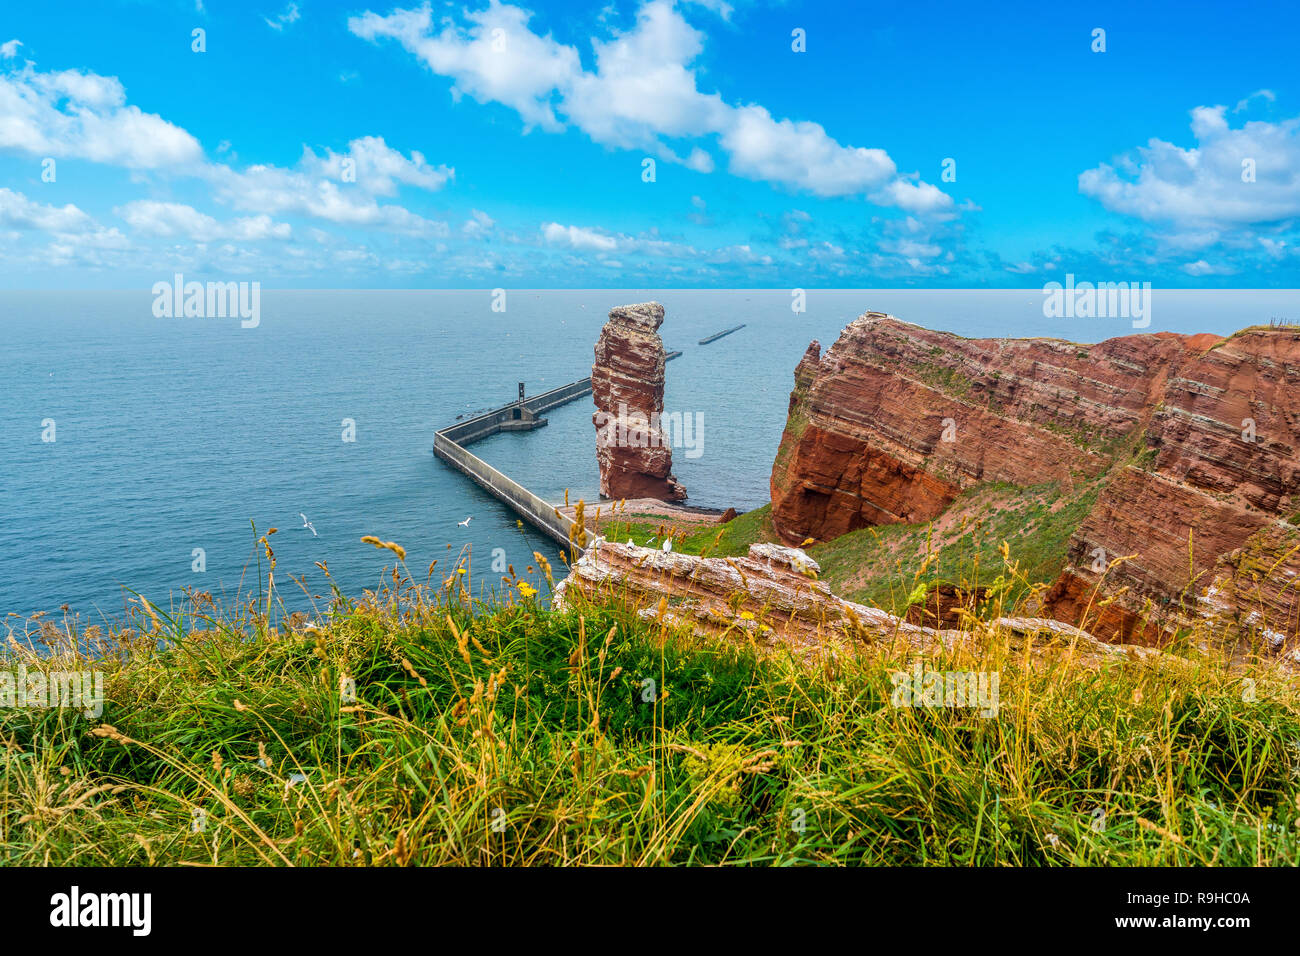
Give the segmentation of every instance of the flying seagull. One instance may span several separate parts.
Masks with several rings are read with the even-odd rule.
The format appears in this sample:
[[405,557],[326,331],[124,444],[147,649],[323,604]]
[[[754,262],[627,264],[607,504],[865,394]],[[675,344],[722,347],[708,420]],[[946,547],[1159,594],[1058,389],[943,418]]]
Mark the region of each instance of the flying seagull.
[[309,521],[304,513],[299,513],[303,521],[303,529],[306,530],[308,529],[312,531],[313,536],[318,536],[313,524]]
[[462,521],[458,522],[458,526],[468,528],[469,524],[472,519],[472,514]]

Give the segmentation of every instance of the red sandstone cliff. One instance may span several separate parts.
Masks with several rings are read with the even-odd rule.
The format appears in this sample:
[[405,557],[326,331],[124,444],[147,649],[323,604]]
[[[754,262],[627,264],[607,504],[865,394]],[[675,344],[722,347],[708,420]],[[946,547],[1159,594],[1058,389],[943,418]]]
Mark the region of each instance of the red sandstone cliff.
[[1082,478],[1108,476],[1094,508],[1071,540],[1066,569],[1047,596],[1047,609],[1057,618],[1118,640],[1155,640],[1195,618],[1207,616],[1278,646],[1296,633],[1299,607],[1291,580],[1300,570],[1300,530],[1292,521],[1300,478],[1300,334],[1287,330],[1251,329],[1224,340],[1214,336],[1132,335],[1088,346],[1050,339],[971,339],[925,330],[879,313],[869,313],[852,323],[824,356],[815,341],[797,367],[788,420],[771,478],[772,523],[784,541],[827,540],[865,525],[926,521],[940,515],[958,493],[983,481],[1033,485],[1055,480],[1064,490]]
[[1297,516],[1291,502],[1300,482],[1300,333],[1254,328],[1237,334],[1169,374],[1142,439],[1154,460],[1118,470],[1071,541],[1067,568],[1049,596],[1054,615],[1065,619],[1082,613],[1101,579],[1096,558],[1137,557],[1105,573],[1101,595],[1121,594],[1101,611],[1108,631],[1126,640],[1151,639],[1194,618],[1206,616],[1275,648],[1300,631],[1296,623]]
[[651,498],[672,501],[686,499],[686,489],[672,476],[671,447],[658,426],[658,416],[663,410],[665,352],[658,331],[665,313],[661,304],[653,302],[613,308],[596,344],[592,378],[593,396],[597,410],[593,417],[597,433],[597,458],[600,471],[600,495],[611,499]]

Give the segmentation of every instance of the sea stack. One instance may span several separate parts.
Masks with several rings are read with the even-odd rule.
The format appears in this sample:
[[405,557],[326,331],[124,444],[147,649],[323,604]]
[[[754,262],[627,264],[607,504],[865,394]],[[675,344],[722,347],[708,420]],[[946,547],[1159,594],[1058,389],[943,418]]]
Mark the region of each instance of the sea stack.
[[658,425],[662,413],[665,375],[665,351],[657,330],[665,318],[662,304],[651,302],[614,307],[595,346],[595,361],[592,371],[592,392],[597,411],[592,418],[597,430],[597,457],[600,473],[600,494],[609,499],[651,498],[673,502],[687,498],[686,490],[672,474],[671,446]]

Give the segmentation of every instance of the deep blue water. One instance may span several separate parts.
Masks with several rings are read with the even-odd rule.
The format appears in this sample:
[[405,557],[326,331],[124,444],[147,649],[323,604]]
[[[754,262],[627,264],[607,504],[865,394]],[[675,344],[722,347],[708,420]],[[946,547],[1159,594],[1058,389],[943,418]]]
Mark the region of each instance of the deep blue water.
[[[251,519],[260,531],[276,526],[277,582],[288,605],[302,608],[306,601],[287,576],[306,576],[311,593],[327,593],[314,561],[326,561],[338,585],[351,595],[378,584],[389,555],[358,542],[367,533],[404,545],[411,570],[447,566],[464,545],[472,546],[474,578],[491,581],[491,549],[502,548],[518,571],[530,562],[533,548],[555,553],[542,537],[517,530],[515,516],[431,455],[433,431],[457,417],[511,401],[521,379],[531,394],[589,375],[594,343],[610,306],[654,298],[665,304],[664,344],[686,353],[668,365],[667,410],[704,413],[704,454],[694,460],[675,450],[675,470],[697,505],[744,510],[767,502],[769,469],[783,428],[793,369],[813,337],[828,347],[845,324],[869,308],[965,335],[1052,335],[1086,342],[1132,332],[1128,319],[1044,319],[1041,291],[810,291],[804,315],[791,312],[789,291],[511,291],[504,314],[490,311],[490,292],[263,291],[260,326],[246,330],[234,319],[157,319],[149,292],[0,292],[0,615],[53,611],[65,603],[89,621],[121,616],[128,587],[166,608],[187,586],[230,598],[257,585]],[[475,445],[473,451],[547,499],[597,498],[590,398],[548,413],[550,426],[531,433],[502,434]],[[1296,292],[1156,292],[1151,330],[1226,332],[1276,316],[1300,318]],[[746,328],[706,347],[696,340],[742,321]],[[344,418],[356,420],[356,442],[341,441]],[[55,442],[41,441],[45,419],[55,420]],[[195,548],[205,551],[206,571],[191,570]],[[318,537],[301,528],[300,510],[314,523]],[[456,523],[472,513],[468,532]]]

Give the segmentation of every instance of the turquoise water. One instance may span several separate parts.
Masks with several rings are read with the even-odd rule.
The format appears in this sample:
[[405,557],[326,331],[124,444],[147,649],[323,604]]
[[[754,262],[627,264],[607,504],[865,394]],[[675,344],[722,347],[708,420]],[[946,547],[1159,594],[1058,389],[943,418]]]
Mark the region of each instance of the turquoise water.
[[[55,611],[65,603],[90,622],[120,617],[130,588],[165,608],[188,587],[231,598],[257,585],[253,532],[276,526],[277,579],[291,608],[310,605],[288,576],[305,577],[310,594],[328,593],[315,562],[323,561],[347,594],[378,586],[388,555],[358,542],[367,533],[404,545],[412,571],[449,565],[464,546],[472,546],[475,579],[490,580],[493,548],[522,571],[534,549],[555,553],[545,539],[517,528],[514,515],[431,455],[433,431],[456,418],[511,401],[520,380],[531,394],[589,375],[593,346],[610,306],[654,298],[665,304],[664,344],[685,354],[668,365],[667,410],[704,415],[704,453],[694,460],[675,452],[675,470],[696,505],[743,510],[766,503],[771,463],[783,428],[794,367],[813,337],[828,347],[845,324],[869,308],[965,335],[1053,335],[1087,342],[1133,331],[1126,319],[1046,320],[1040,291],[809,291],[805,314],[792,313],[790,291],[508,291],[506,312],[491,312],[491,292],[262,291],[260,326],[246,330],[234,319],[157,319],[147,292],[0,292],[0,614]],[[474,452],[545,498],[597,498],[591,399],[548,412],[549,426],[531,433],[501,434],[473,446]],[[1157,292],[1151,330],[1226,332],[1274,316],[1300,318],[1296,292]],[[747,327],[706,347],[696,340],[742,321]],[[345,417],[356,422],[356,442],[341,441]],[[206,570],[193,571],[193,550],[202,548]],[[47,418],[55,422],[54,442],[41,441]],[[318,534],[303,529],[299,511],[308,515]]]

